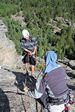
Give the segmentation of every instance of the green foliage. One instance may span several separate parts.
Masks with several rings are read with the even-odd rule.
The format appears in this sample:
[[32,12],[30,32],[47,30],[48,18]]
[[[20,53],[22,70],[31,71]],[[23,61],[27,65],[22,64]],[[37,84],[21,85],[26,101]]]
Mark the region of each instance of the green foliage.
[[39,71],[44,69],[44,65],[41,63],[42,64],[37,64],[36,67],[37,71],[38,69]]
[[4,3],[0,3],[0,15],[1,17],[10,16],[12,14],[16,13],[18,9],[18,6],[14,4],[10,4],[10,1],[7,5],[4,1]]
[[[8,27],[8,37],[12,40],[14,41],[16,48],[19,54],[21,52],[20,45],[20,39],[22,35],[21,32],[23,28],[27,28],[31,34],[32,35],[37,38],[38,42],[38,50],[37,55],[41,57],[42,57],[47,50],[56,50],[54,51],[58,52],[59,57],[62,58],[65,56],[70,57],[68,56],[72,56],[75,57],[74,55],[75,51],[75,46],[74,48],[75,42],[75,29],[70,26],[71,27],[62,27],[61,22],[58,22],[57,26],[62,29],[63,29],[63,33],[60,35],[55,35],[50,26],[50,20],[53,19],[54,21],[57,16],[62,17],[65,19],[67,19],[74,22],[75,20],[75,0],[61,0],[63,1],[57,0],[23,0],[7,0],[3,0],[1,1],[0,2],[0,16],[3,17],[3,18],[5,22]],[[24,27],[23,27],[18,23],[20,22],[16,22],[12,20],[11,19],[11,14],[16,14],[14,13],[21,11],[19,10],[23,11],[24,21],[26,22],[26,26]]]

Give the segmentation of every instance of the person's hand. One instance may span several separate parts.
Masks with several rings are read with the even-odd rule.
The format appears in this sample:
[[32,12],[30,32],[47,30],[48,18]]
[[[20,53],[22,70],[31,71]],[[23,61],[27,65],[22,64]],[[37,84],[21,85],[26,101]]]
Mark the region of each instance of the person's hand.
[[29,55],[32,56],[32,52],[29,52]]
[[34,52],[29,52],[30,57],[31,56],[34,55]]
[[24,92],[27,93],[28,93],[29,90],[27,86],[24,87]]
[[31,51],[31,55],[35,55],[35,54],[34,50],[32,53]]

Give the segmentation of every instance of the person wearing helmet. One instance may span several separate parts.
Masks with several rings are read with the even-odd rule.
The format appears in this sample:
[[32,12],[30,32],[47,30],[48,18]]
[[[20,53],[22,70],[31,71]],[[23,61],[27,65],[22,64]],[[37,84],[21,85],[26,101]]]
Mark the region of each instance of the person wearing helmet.
[[29,33],[28,30],[24,29],[22,32],[22,37],[23,35],[21,42],[21,46],[23,50],[23,54],[24,56],[22,60],[25,65],[26,70],[27,74],[29,70],[29,63],[30,65],[31,72],[32,76],[34,73],[36,62],[35,56],[37,49],[37,42],[36,38],[32,38]]

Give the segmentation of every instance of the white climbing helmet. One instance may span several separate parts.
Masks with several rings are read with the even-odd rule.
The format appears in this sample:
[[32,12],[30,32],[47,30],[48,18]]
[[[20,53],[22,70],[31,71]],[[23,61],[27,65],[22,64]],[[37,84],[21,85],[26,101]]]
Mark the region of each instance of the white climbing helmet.
[[29,34],[28,30],[24,29],[22,32],[22,34],[25,39],[29,39],[30,34]]

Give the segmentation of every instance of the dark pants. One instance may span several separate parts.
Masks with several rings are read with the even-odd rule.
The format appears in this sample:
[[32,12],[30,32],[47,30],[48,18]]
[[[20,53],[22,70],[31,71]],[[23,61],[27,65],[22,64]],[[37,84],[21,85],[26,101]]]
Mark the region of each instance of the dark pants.
[[25,56],[24,54],[24,59],[23,57],[22,61],[24,64],[29,63],[30,65],[34,65],[35,66],[36,65],[36,61],[34,56],[31,56],[26,54]]

